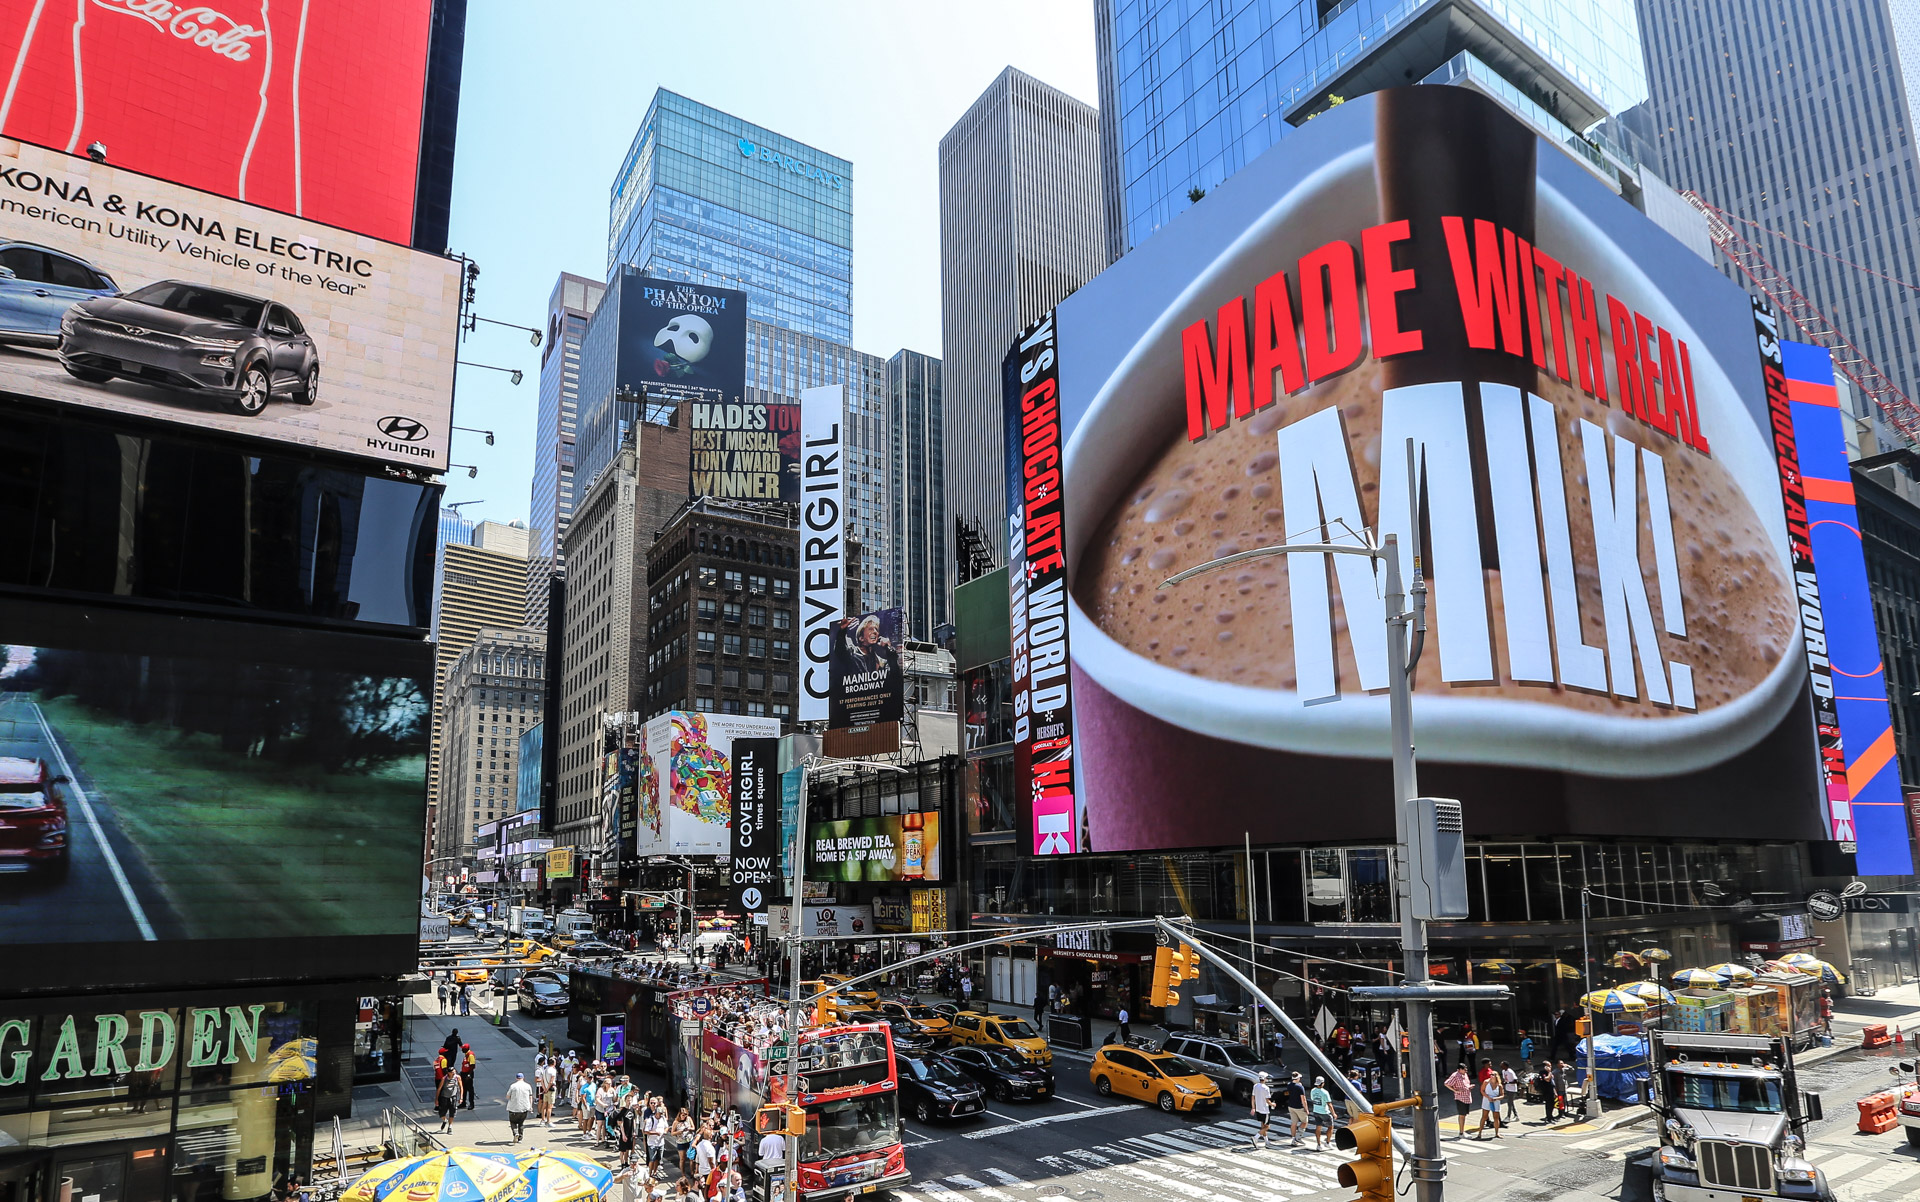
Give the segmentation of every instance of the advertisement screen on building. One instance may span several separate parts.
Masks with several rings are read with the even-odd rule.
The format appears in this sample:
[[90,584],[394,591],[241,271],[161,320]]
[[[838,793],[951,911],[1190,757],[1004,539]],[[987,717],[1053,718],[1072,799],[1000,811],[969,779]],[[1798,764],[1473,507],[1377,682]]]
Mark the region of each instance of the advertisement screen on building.
[[0,605],[0,904],[9,983],[28,990],[410,972],[417,926],[431,646],[353,635],[8,602]]
[[[1492,101],[1462,88],[1392,89],[1331,109],[1231,178],[1073,296],[1010,350],[1009,475],[1019,481],[1009,560],[1025,576],[1026,613],[1014,612],[1015,731],[1033,753],[1017,789],[1035,854],[1392,836],[1384,598],[1367,557],[1305,552],[1240,560],[1173,586],[1169,576],[1238,553],[1285,543],[1356,543],[1393,533],[1410,580],[1412,498],[1420,498],[1429,627],[1414,686],[1421,790],[1463,799],[1469,831],[1715,837],[1735,811],[1747,838],[1826,838],[1802,634],[1750,308],[1742,292]],[[1066,647],[1033,592],[1064,570],[1071,673],[1058,672]],[[1072,739],[1065,783],[1040,773],[1040,740]],[[1049,732],[1033,726],[1067,699],[1042,692],[1071,684],[1070,728]],[[1072,806],[1070,822],[1043,826],[1037,804]]]
[[9,73],[0,104],[0,135],[84,154],[95,143],[116,166],[398,243],[411,240],[433,3],[428,0],[335,0],[285,9],[259,0],[235,0],[211,6],[149,0],[100,0],[54,8],[21,0],[0,5],[0,45],[9,46]]
[[798,718],[802,722],[829,721],[834,639],[846,606],[845,514],[843,509],[845,386],[836,384],[806,389],[801,393],[803,438],[801,473],[801,644]]
[[461,275],[458,262],[27,144],[0,141],[0,391],[63,404],[353,455],[430,471],[446,469]]
[[1831,351],[1808,344],[1778,339],[1778,385],[1769,388],[1770,400],[1790,427],[1775,423],[1775,447],[1785,477],[1790,466],[1792,478],[1785,498],[1790,545],[1809,554],[1817,582],[1816,605],[1809,607],[1809,589],[1800,578],[1801,611],[1809,647],[1822,653],[1811,657],[1817,713],[1825,700],[1832,705],[1838,731],[1829,731],[1824,720],[1818,731],[1824,760],[1838,750],[1838,779],[1829,785],[1830,838],[1855,847],[1857,871],[1863,875],[1905,875],[1913,871],[1909,825],[1902,791],[1879,634],[1876,624],[1849,461]]
[[940,880],[940,828],[938,811],[868,818],[828,820],[808,824],[808,879],[814,881],[866,881],[915,882]]
[[673,710],[646,723],[644,753],[639,760],[638,854],[642,856],[668,854],[726,855],[730,852],[733,785],[733,740],[744,738],[779,739],[779,719]]
[[830,729],[849,729],[902,720],[904,680],[900,656],[903,645],[903,617],[901,609],[893,608],[842,618],[835,624],[831,660]]
[[731,835],[728,865],[729,892],[735,912],[746,914],[764,913],[775,890],[775,869],[782,843],[779,788],[780,739],[771,737],[735,738],[731,748]]

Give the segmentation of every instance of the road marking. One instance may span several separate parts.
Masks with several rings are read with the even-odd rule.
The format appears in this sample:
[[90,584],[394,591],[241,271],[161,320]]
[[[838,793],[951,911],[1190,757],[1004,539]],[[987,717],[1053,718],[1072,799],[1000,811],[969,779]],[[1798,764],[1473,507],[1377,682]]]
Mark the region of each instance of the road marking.
[[1079,1120],[1117,1112],[1130,1112],[1139,1109],[1132,1105],[1118,1105],[1080,1112],[1071,1112],[1004,1124],[974,1132],[963,1133],[963,1138],[974,1140],[992,1137],[1013,1131],[1028,1129],[1039,1126]]
[[1607,1132],[1595,1137],[1581,1140],[1567,1145],[1569,1149],[1578,1150],[1603,1149],[1638,1140],[1652,1139],[1651,1132],[1635,1130]]
[[1033,1189],[1033,1184],[999,1168],[988,1166],[983,1171],[1003,1184],[1022,1189]]
[[1876,1158],[1856,1153],[1842,1153],[1836,1156],[1825,1158],[1816,1165],[1831,1178],[1846,1175],[1866,1164],[1873,1163]]
[[956,1174],[945,1177],[945,1181],[962,1188],[972,1190],[996,1202],[1014,1202],[1014,1198],[1011,1194],[971,1177]]
[[1205,1154],[1210,1160],[1270,1176],[1279,1187],[1302,1193],[1313,1192],[1332,1187],[1334,1178],[1297,1171],[1285,1161],[1258,1156],[1236,1156],[1220,1152]]
[[1909,1192],[1903,1188],[1897,1191],[1892,1188],[1920,1171],[1920,1167],[1909,1162],[1889,1164],[1869,1174],[1847,1183],[1848,1192],[1856,1196],[1870,1196],[1874,1192],[1885,1190],[1889,1192],[1889,1196],[1904,1196]]
[[[59,762],[61,774],[68,778],[70,794],[75,798],[106,859],[107,864],[133,920],[144,940],[155,941],[157,937],[122,868],[84,791],[79,784],[67,759],[38,705],[29,701],[48,747]],[[69,855],[71,855],[71,837],[69,837]]]
[[1080,1106],[1088,1108],[1098,1108],[1097,1104],[1070,1097],[1056,1095],[1056,1100],[1068,1102]]

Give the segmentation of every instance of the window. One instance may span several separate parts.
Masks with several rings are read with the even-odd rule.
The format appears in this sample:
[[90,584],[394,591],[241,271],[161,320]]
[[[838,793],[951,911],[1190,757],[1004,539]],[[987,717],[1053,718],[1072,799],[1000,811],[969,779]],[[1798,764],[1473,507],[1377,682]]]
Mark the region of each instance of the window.
[[777,599],[786,599],[792,596],[792,584],[790,580],[776,578],[772,581],[771,588],[772,596]]
[[747,672],[747,687],[753,690],[760,691],[765,690],[765,673],[757,668]]
[[740,655],[742,647],[742,639],[740,635],[734,634],[726,634],[723,639],[723,649],[726,655]]
[[773,717],[788,721],[791,717],[791,706],[784,703],[774,703],[771,708]]
[[697,603],[697,614],[700,619],[706,621],[712,621],[716,619],[718,611],[717,601],[710,598],[700,598]]
[[781,660],[791,659],[791,644],[789,640],[781,639],[775,639],[772,643],[772,657]]
[[766,716],[767,708],[765,702],[749,700],[746,705],[746,711],[749,716]]
[[697,631],[696,636],[696,648],[699,652],[710,654],[715,651],[715,643],[716,637],[713,631]]
[[742,606],[739,602],[729,601],[722,606],[722,613],[723,621],[732,625],[739,625],[742,619]]
[[714,712],[714,700],[710,697],[698,697],[696,700],[696,709],[703,712]]
[[718,570],[710,566],[702,566],[697,569],[698,582],[701,587],[710,588],[717,587],[719,577]]
[[791,611],[784,609],[775,609],[772,614],[772,627],[776,630],[787,630],[791,629],[792,617]]
[[764,627],[767,623],[767,611],[764,606],[754,605],[748,607],[747,615],[748,625],[756,627]]
[[765,594],[768,590],[768,576],[756,574],[751,577],[750,584],[750,591],[756,594]]
[[740,591],[744,586],[744,578],[743,573],[733,570],[724,571],[724,587],[729,591]]
[[714,681],[714,672],[711,664],[699,664],[696,669],[696,684],[711,686]]
[[729,698],[721,700],[721,713],[737,715],[742,712],[741,702],[736,699]]
[[767,640],[760,637],[751,637],[747,640],[749,656],[755,658],[765,658]]
[[741,680],[741,670],[737,667],[729,666],[722,669],[722,680],[724,685],[735,688],[739,687]]

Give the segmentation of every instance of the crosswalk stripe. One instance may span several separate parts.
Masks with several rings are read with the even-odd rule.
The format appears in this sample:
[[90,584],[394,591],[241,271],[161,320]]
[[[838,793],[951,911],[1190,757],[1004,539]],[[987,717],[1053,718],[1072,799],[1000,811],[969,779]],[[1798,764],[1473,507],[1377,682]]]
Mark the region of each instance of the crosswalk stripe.
[[1033,1189],[1033,1184],[997,1167],[985,1167],[984,1172],[993,1177],[1002,1184],[1021,1189]]
[[1275,1159],[1259,1155],[1232,1155],[1221,1152],[1203,1154],[1208,1158],[1240,1169],[1269,1176],[1282,1186],[1302,1192],[1313,1192],[1330,1187],[1335,1183],[1332,1177],[1309,1171],[1309,1166],[1292,1164],[1289,1160]]
[[946,1177],[944,1181],[975,1192],[996,1202],[1014,1202],[1014,1196],[1005,1191],[965,1175],[955,1174]]
[[1823,1157],[1815,1163],[1832,1179],[1844,1176],[1867,1164],[1874,1162],[1876,1158],[1856,1153],[1841,1153],[1830,1157]]
[[1608,1148],[1629,1142],[1645,1140],[1651,1138],[1651,1133],[1635,1129],[1630,1128],[1605,1132],[1598,1136],[1580,1140],[1567,1145],[1571,1150],[1588,1150]]
[[1884,1191],[1888,1198],[1910,1196],[1912,1192],[1903,1185],[1920,1172],[1920,1168],[1910,1163],[1896,1163],[1887,1165],[1864,1176],[1847,1183],[1848,1192],[1856,1197],[1870,1197],[1875,1193]]
[[1201,1202],[1241,1202],[1241,1200],[1147,1170],[1136,1164],[1121,1166],[1113,1171],[1142,1182],[1153,1184],[1164,1190]]
[[1075,1149],[1067,1152],[1066,1156],[1102,1167],[1110,1165],[1115,1162],[1094,1151],[1087,1149]]

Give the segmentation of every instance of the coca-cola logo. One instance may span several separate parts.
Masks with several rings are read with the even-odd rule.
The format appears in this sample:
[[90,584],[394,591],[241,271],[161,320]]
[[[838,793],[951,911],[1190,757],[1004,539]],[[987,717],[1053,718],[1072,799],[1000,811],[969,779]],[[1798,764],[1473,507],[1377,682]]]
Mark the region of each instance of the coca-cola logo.
[[137,17],[157,29],[235,62],[248,62],[251,57],[251,41],[265,37],[267,30],[241,22],[210,6],[180,4],[173,0],[93,0],[99,7]]

